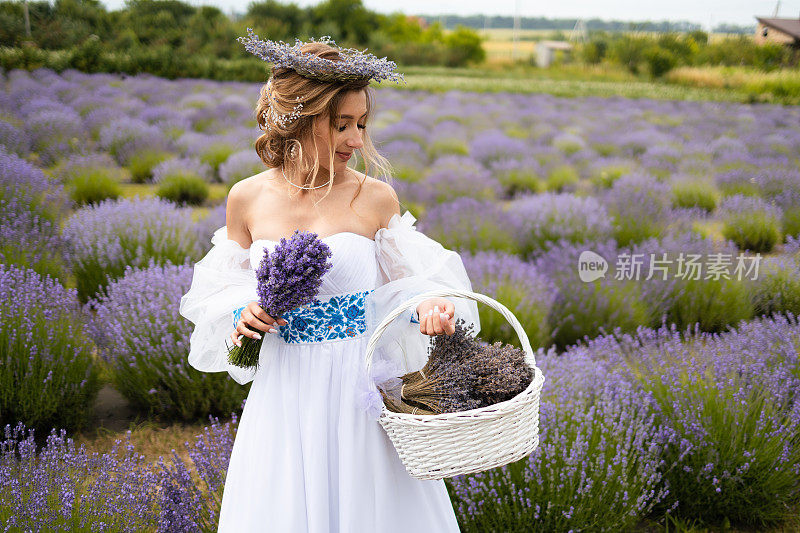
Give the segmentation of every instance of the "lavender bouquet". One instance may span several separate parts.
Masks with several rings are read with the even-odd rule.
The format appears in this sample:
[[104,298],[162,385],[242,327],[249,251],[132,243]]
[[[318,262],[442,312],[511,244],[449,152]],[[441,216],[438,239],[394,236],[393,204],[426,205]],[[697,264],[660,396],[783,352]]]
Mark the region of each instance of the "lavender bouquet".
[[[283,313],[306,304],[320,302],[316,297],[324,275],[333,265],[328,259],[333,255],[330,249],[315,233],[296,230],[289,239],[282,238],[271,254],[265,249],[263,257],[256,272],[259,305],[272,317],[278,319]],[[263,339],[254,339],[243,335],[240,346],[233,345],[228,352],[228,361],[233,365],[244,368],[257,368],[261,346]]]
[[433,337],[427,363],[421,370],[403,375],[400,379],[402,383],[398,390],[397,384],[391,387],[378,387],[386,406],[390,411],[417,414],[437,414],[475,409],[508,400],[525,390],[534,377],[532,370],[525,361],[524,351],[511,345],[499,342],[489,345],[476,339],[471,335],[472,325],[465,327],[463,318],[455,323],[455,332],[451,335],[438,335]]

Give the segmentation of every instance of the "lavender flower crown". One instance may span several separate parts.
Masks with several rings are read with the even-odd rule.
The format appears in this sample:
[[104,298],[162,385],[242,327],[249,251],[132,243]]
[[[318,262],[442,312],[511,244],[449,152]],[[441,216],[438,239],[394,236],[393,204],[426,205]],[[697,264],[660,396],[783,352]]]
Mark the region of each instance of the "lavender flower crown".
[[[324,81],[349,81],[374,79],[379,82],[384,79],[405,82],[403,75],[394,71],[397,65],[393,62],[352,48],[342,48],[338,50],[342,60],[334,61],[303,52],[299,49],[305,44],[297,38],[294,46],[290,46],[282,41],[261,41],[251,28],[247,28],[248,37],[238,37],[237,41],[243,43],[248,51],[266,61],[272,63],[274,68],[291,68],[303,77]],[[323,36],[318,42],[313,37],[309,41],[337,46],[329,36]]]

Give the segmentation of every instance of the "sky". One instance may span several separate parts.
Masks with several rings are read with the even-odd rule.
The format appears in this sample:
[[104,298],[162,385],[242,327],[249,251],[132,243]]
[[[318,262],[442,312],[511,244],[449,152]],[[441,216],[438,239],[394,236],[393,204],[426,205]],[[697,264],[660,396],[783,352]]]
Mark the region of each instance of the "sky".
[[[363,0],[363,4],[369,9],[383,13],[401,11],[407,14],[435,15],[446,14],[470,15],[476,14],[513,16],[517,7],[522,17],[572,18],[598,18],[606,20],[640,21],[685,20],[701,24],[705,29],[723,22],[744,25],[756,24],[755,16],[772,17],[778,4],[777,0],[672,0],[668,2],[657,2],[637,0],[562,0],[558,2],[536,2],[528,0],[497,0],[489,2],[482,0],[406,0],[402,2],[381,0]],[[183,0],[194,5],[214,5],[226,12],[244,12],[251,0]],[[800,18],[800,0],[781,0],[778,16],[785,18]],[[124,0],[101,0],[109,10],[120,9],[124,4]],[[320,0],[297,0],[291,2],[303,7],[318,4]]]

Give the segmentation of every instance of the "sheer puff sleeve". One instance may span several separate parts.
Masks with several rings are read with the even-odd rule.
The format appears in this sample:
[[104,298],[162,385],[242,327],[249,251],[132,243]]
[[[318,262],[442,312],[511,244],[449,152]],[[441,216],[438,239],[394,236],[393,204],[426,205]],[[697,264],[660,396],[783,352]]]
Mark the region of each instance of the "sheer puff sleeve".
[[258,301],[256,275],[250,264],[249,249],[244,248],[236,242],[227,238],[227,229],[224,225],[216,231],[212,238],[212,249],[194,265],[193,278],[189,291],[181,297],[179,313],[195,325],[190,341],[189,364],[198,370],[206,372],[216,372],[227,371],[239,384],[245,384],[254,378],[255,371],[230,365],[227,361],[228,348],[226,342],[233,330],[232,315],[236,309],[252,301]]
[[[380,283],[365,299],[365,312],[368,331],[372,334],[379,323],[395,308],[414,296],[433,289],[455,288],[472,291],[471,283],[459,254],[445,248],[439,243],[416,230],[414,223],[416,218],[407,210],[402,216],[394,214],[388,223],[388,227],[379,229],[375,236]],[[431,336],[420,333],[420,325],[409,320],[412,310],[391,322],[378,339],[373,356],[372,380],[376,385],[394,371],[396,376],[421,369],[427,360]],[[455,306],[455,318],[474,324],[474,334],[480,331],[477,302],[461,297],[447,297]]]

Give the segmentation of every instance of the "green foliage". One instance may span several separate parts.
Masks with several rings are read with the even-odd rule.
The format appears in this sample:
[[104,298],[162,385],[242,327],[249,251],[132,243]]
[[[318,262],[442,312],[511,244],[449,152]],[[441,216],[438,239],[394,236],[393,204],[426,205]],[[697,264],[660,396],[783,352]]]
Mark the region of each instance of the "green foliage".
[[657,47],[661,49],[669,52],[671,56],[675,58],[676,63],[688,65],[692,64],[699,51],[699,46],[692,36],[686,34],[680,35],[676,33],[666,33],[660,35],[656,41]]
[[69,67],[85,72],[95,72],[99,70],[102,61],[101,56],[104,46],[100,39],[97,35],[92,34],[78,46],[72,50],[69,62]]
[[687,37],[692,39],[698,46],[702,46],[708,44],[709,38],[708,33],[702,30],[694,30],[688,33]]
[[122,190],[116,174],[119,174],[112,169],[98,168],[87,168],[70,179],[67,184],[72,199],[79,205],[87,204],[98,203],[106,199],[116,199],[122,195]]
[[[734,371],[725,379],[715,379],[710,368],[704,374],[695,369],[682,370],[680,377],[683,387],[674,387],[661,377],[667,370],[657,368],[637,370],[639,380],[657,403],[659,419],[677,430],[679,436],[703,434],[703,438],[689,448],[677,442],[665,448],[663,457],[665,465],[675,465],[664,470],[670,489],[664,508],[678,500],[676,515],[699,520],[706,524],[736,523],[762,527],[767,524],[776,524],[785,519],[788,510],[798,503],[798,487],[796,474],[789,468],[775,467],[784,460],[791,465],[800,462],[800,447],[787,445],[786,428],[793,427],[791,411],[773,400],[765,387],[752,383],[753,378]],[[633,358],[629,358],[631,366],[641,366]],[[689,360],[695,358],[690,354],[679,354]],[[698,414],[687,420],[686,412]]]
[[217,142],[210,145],[198,156],[201,161],[210,165],[214,171],[215,175],[218,173],[219,165],[225,162],[233,152],[237,151],[235,146],[221,142]]
[[[418,18],[399,13],[384,15],[368,9],[361,0],[325,0],[307,7],[270,0],[251,2],[242,18],[232,18],[215,6],[194,4],[179,0],[130,0],[119,10],[110,13],[97,0],[59,0],[53,4],[46,2],[29,2],[32,34],[29,47],[21,48],[26,40],[21,2],[0,2],[0,45],[15,48],[0,55],[6,69],[48,67],[60,72],[67,67],[89,72],[146,72],[167,78],[188,77],[225,80],[264,81],[267,69],[263,62],[251,56],[236,39],[248,27],[254,27],[261,37],[289,42],[295,37],[306,39],[311,36],[330,35],[342,46],[365,47],[379,57],[388,56],[402,66],[415,65],[464,66],[483,62],[485,58],[480,36],[472,24],[447,31],[436,21],[423,28]],[[660,51],[649,51],[651,70],[654,62],[664,65],[664,58],[674,57],[677,65],[707,64],[748,65],[767,70],[796,65],[799,53],[776,43],[756,45],[749,34],[708,43],[708,33],[697,30],[687,33],[666,32],[654,37],[631,33],[610,33],[593,31],[589,42],[580,47],[578,55],[586,64],[597,64],[607,60],[622,65],[636,75],[646,59],[645,50],[654,47]],[[544,37],[558,40],[566,39],[566,33],[559,29]],[[61,50],[61,55],[53,56],[41,52]],[[655,67],[654,72],[667,72],[661,67]]]
[[[482,287],[491,287],[484,293],[502,303],[514,314],[522,325],[534,350],[540,347],[546,347],[550,345],[551,328],[547,320],[547,316],[550,309],[542,298],[536,299],[530,297],[524,287],[520,286],[507,276],[500,277],[497,273],[489,272],[484,275],[484,279],[476,280]],[[481,325],[481,337],[495,342],[499,341],[521,347],[519,336],[511,325],[497,310],[485,305],[479,305],[478,309]]]
[[464,66],[471,64],[482,63],[486,58],[486,53],[482,46],[482,39],[475,30],[458,24],[455,30],[445,36],[444,43],[448,50],[448,54],[444,64],[451,67]]
[[758,45],[751,36],[739,35],[739,36],[718,40],[699,49],[695,63],[730,66],[752,66],[766,70],[770,70],[780,67],[790,66],[793,61],[793,54],[789,48],[776,43],[769,42]]
[[795,259],[788,258],[783,261],[776,261],[768,257],[762,264],[753,288],[752,299],[756,315],[765,315],[790,312],[796,316],[800,316],[800,269]]
[[663,227],[658,223],[650,219],[645,219],[635,216],[628,216],[621,214],[615,214],[613,217],[613,235],[619,246],[624,247],[634,243],[640,242],[653,237],[660,237],[663,232]]
[[589,178],[594,185],[600,188],[611,188],[616,180],[617,180],[624,174],[629,173],[633,168],[629,165],[612,164],[597,169]]
[[310,17],[314,25],[318,28],[326,24],[335,30],[336,35],[330,34],[336,39],[341,40],[352,43],[366,43],[369,39],[370,31],[379,26],[379,18],[377,14],[364,7],[361,0],[324,0],[316,5],[309,8]]
[[546,181],[546,186],[547,190],[555,192],[563,192],[573,189],[577,184],[579,180],[579,176],[577,170],[570,165],[559,165],[551,170]]
[[151,181],[153,168],[160,163],[173,155],[168,152],[148,150],[141,150],[133,155],[128,165],[131,175],[131,179],[133,183],[145,183]]
[[609,51],[609,57],[614,61],[625,67],[629,71],[634,74],[639,74],[640,65],[645,57],[645,52],[651,45],[650,40],[645,37],[636,36],[625,34],[612,42]]
[[156,195],[160,197],[182,205],[200,205],[208,198],[210,190],[208,185],[201,177],[187,173],[185,174],[176,174],[165,177],[159,185],[156,191]]
[[575,140],[568,140],[563,139],[554,141],[554,146],[563,152],[567,155],[571,155],[577,152],[583,148],[583,144]]
[[785,209],[783,215],[782,226],[784,237],[791,236],[798,238],[800,237],[800,206],[792,206]]
[[[481,280],[482,286],[492,286],[493,290],[489,296],[502,303],[513,313],[523,326],[533,349],[549,346],[551,339],[551,327],[547,320],[549,309],[542,300],[532,301],[520,287],[513,284],[507,277],[499,279]],[[499,341],[521,347],[519,336],[508,321],[494,309],[487,306],[478,306],[481,329],[481,337],[495,342]]]
[[686,208],[699,207],[710,213],[715,209],[719,201],[719,194],[714,185],[708,182],[683,181],[675,183],[672,187],[672,206],[678,208]]
[[659,78],[674,68],[679,61],[673,53],[666,49],[655,47],[651,47],[646,49],[643,55],[649,69],[650,74],[655,78]]
[[608,49],[608,41],[605,39],[599,39],[595,38],[584,44],[579,51],[579,56],[585,63],[592,64],[598,64],[605,60]]
[[722,233],[725,238],[733,241],[740,250],[748,250],[760,253],[767,253],[781,240],[780,223],[778,219],[763,211],[749,211],[730,215],[723,223]]
[[617,145],[613,143],[593,143],[592,148],[601,156],[606,157],[618,154],[621,152],[621,148]]
[[304,9],[293,3],[286,4],[273,0],[267,0],[258,2],[251,2],[244,17],[245,25],[249,27],[257,28],[259,36],[290,42],[292,37],[307,33],[306,14]]
[[582,285],[580,295],[569,294],[559,291],[548,316],[548,321],[554,331],[553,342],[560,348],[573,344],[587,336],[592,339],[609,327],[619,328],[621,332],[633,332],[641,325],[653,325],[652,314],[643,300],[639,289],[634,280],[619,281],[613,280],[598,280]]
[[[92,357],[93,345],[84,327],[77,308],[67,312],[61,304],[47,308],[41,301],[32,306],[30,294],[24,299],[30,307],[21,312],[18,302],[0,301],[2,320],[0,324],[0,425],[22,423],[42,434],[46,434],[54,427],[72,431],[84,427],[88,420],[92,404],[99,389],[98,373]],[[30,270],[28,276],[39,277]]]
[[740,321],[752,318],[754,313],[750,298],[749,289],[745,281],[735,279],[688,279],[678,278],[670,291],[666,312],[667,323],[673,323],[681,330],[699,323],[700,331],[715,332],[724,331],[728,326],[736,324]]
[[469,155],[469,149],[467,143],[462,140],[450,137],[442,137],[435,140],[430,144],[428,146],[428,154],[430,159],[432,160],[443,155],[453,154],[460,155]]
[[544,192],[544,187],[543,182],[536,172],[529,168],[518,168],[501,172],[496,176],[505,189],[505,193],[511,198],[517,194],[529,192],[535,193]]
[[369,43],[371,51],[378,57],[385,56],[390,57],[400,65],[441,65],[454,67],[483,62],[485,57],[481,38],[475,30],[461,26],[446,35],[441,25],[437,21],[424,29],[417,19],[398,13],[382,17],[380,27],[370,35]]

